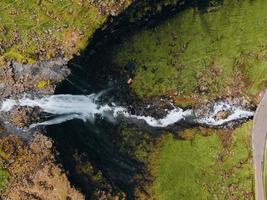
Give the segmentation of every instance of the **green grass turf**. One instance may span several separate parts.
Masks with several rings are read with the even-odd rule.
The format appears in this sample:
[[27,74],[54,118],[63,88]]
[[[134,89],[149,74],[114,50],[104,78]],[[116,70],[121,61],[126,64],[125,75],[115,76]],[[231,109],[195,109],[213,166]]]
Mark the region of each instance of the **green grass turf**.
[[197,129],[193,129],[195,137],[192,141],[174,139],[171,135],[167,136],[161,148],[157,163],[156,176],[153,187],[156,199],[161,200],[206,200],[217,199],[221,200],[228,199],[253,199],[253,175],[251,159],[250,135],[252,123],[248,122],[231,133],[227,132],[225,136],[230,133],[232,136],[228,138],[227,146],[222,140],[221,131],[209,130],[209,136],[203,136],[203,132]]
[[10,177],[10,174],[6,171],[2,169],[0,169],[0,189],[4,187],[7,183]]
[[[30,62],[34,62],[37,58],[36,54],[40,49],[46,51],[41,57],[41,59],[49,59],[51,56],[51,51],[56,49],[56,46],[62,46],[66,54],[77,53],[78,50],[83,48],[86,46],[88,38],[90,38],[93,33],[106,19],[107,15],[101,16],[97,8],[91,5],[87,2],[79,3],[82,1],[74,0],[65,0],[55,1],[41,0],[37,1],[33,0],[22,1],[18,0],[1,0],[0,5],[0,57],[7,59],[14,59],[21,62],[26,59]],[[69,42],[75,37],[70,33],[74,33],[78,38],[75,42],[75,46],[71,49],[67,48]]]
[[159,25],[153,28],[145,28],[141,31],[138,31],[123,39],[122,44],[113,51],[113,63],[122,68],[129,63],[134,63],[136,67],[135,77],[132,86],[135,93],[141,97],[159,96],[177,93],[179,97],[187,97],[198,99],[216,98],[220,96],[233,95],[237,94],[254,96],[266,85],[267,75],[267,17],[266,12],[267,6],[267,2],[263,0],[259,0],[251,1],[247,0],[241,1],[225,0],[223,6],[211,12],[203,13],[195,9],[188,9],[181,12],[175,16],[166,20]]

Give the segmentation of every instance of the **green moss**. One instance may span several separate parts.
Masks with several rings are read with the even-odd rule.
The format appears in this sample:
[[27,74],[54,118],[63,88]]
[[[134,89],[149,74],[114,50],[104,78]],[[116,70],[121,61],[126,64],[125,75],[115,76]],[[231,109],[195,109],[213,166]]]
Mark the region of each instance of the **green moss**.
[[174,7],[181,3],[182,5],[183,0],[157,0],[153,1],[136,1],[134,5],[134,9],[131,9],[127,14],[127,18],[129,22],[129,23],[134,22],[138,21],[136,20],[141,20],[151,15],[156,15],[162,12],[163,9],[167,7]]
[[[160,200],[170,200],[177,199],[181,200],[210,199],[217,199],[221,200],[228,199],[253,199],[253,193],[252,188],[253,180],[251,158],[250,138],[251,122],[245,124],[231,133],[224,133],[214,130],[210,136],[210,130],[208,136],[203,136],[203,131],[199,130],[199,134],[196,134],[192,141],[180,140],[174,139],[170,134],[166,137],[160,152],[159,158],[157,162],[156,178],[154,184],[155,197]],[[225,139],[229,138],[227,144],[223,143]],[[230,138],[228,134],[233,134]]]
[[90,179],[90,181],[91,181],[96,184],[100,184],[103,180],[104,178],[102,175],[101,171],[93,167],[93,165],[88,161],[84,159],[84,156],[86,155],[80,154],[77,152],[76,151],[74,155],[73,155],[76,162],[76,164],[75,166],[77,174],[81,177],[84,177]]
[[43,89],[50,84],[50,80],[42,80],[38,82],[37,81],[36,88],[39,89]]
[[141,131],[139,131],[125,127],[122,127],[121,129],[119,138],[120,142],[120,151],[129,155],[144,163],[148,164],[149,158],[149,153],[150,153],[154,150],[153,139],[148,133]]
[[[137,94],[142,97],[165,95],[171,93],[177,92],[179,96],[187,97],[214,98],[221,95],[228,95],[232,93],[250,94],[254,95],[265,86],[267,66],[266,60],[267,38],[267,18],[266,14],[267,4],[264,0],[257,0],[252,2],[248,0],[240,1],[225,0],[224,5],[215,11],[203,13],[195,9],[188,9],[167,20],[161,24],[153,28],[145,28],[124,39],[122,44],[114,51],[113,60],[115,64],[121,67],[125,66],[129,62],[135,62],[136,66],[135,78],[133,82],[132,87]],[[241,87],[243,83],[245,86]]]
[[2,189],[7,183],[10,178],[10,174],[6,171],[2,169],[0,171],[0,189]]
[[19,62],[22,62],[24,60],[24,56],[17,52],[9,51],[9,52],[4,54],[5,58],[7,58],[9,60],[15,60]]
[[[0,4],[0,56],[2,55],[6,56],[6,59],[14,59],[20,62],[24,60],[48,59],[54,56],[55,52],[61,46],[65,52],[66,56],[76,53],[80,48],[84,48],[88,40],[96,29],[104,22],[107,16],[100,15],[97,8],[92,6],[87,2],[74,1],[70,0],[54,1],[41,0],[37,1],[30,0],[26,1],[18,1],[2,0]],[[70,43],[74,42],[74,46]]]

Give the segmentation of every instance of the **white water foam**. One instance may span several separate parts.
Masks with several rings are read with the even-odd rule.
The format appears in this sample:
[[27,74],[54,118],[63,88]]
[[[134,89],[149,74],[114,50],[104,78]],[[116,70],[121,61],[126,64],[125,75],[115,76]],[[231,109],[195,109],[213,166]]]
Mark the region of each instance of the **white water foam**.
[[[254,112],[246,110],[236,105],[230,105],[229,103],[221,101],[217,102],[215,102],[212,109],[212,112],[204,117],[195,120],[198,122],[198,123],[211,126],[219,126],[235,120],[250,118],[250,117],[254,116]],[[221,112],[229,112],[229,114],[226,118],[222,119],[216,120],[216,115]]]
[[[18,106],[39,107],[43,112],[55,115],[56,117],[50,120],[43,122],[31,125],[31,127],[42,125],[47,125],[58,124],[69,120],[76,119],[94,121],[96,116],[97,115],[112,121],[119,117],[130,119],[144,120],[149,126],[156,127],[166,127],[176,123],[188,117],[194,119],[195,123],[212,126],[222,125],[229,122],[250,117],[254,115],[254,112],[246,110],[242,108],[222,101],[214,103],[209,113],[203,117],[196,117],[194,111],[190,109],[186,110],[179,108],[175,108],[169,111],[165,117],[160,120],[150,116],[142,116],[130,114],[126,108],[114,104],[110,105],[100,105],[98,101],[100,94],[82,95],[70,95],[55,95],[44,97],[39,99],[37,98],[33,99],[24,97],[24,98],[18,100],[8,99],[3,102],[0,111],[7,112],[11,110],[14,106]],[[230,113],[225,119],[216,120],[216,115],[221,111],[226,111]]]
[[129,116],[140,120],[144,120],[149,126],[156,127],[166,127],[168,126],[176,123],[187,117],[193,116],[192,115],[193,111],[191,110],[185,110],[185,111],[179,108],[176,108],[172,110],[168,112],[168,113],[164,118],[160,119],[156,119],[152,117],[148,116],[141,116],[133,115]]
[[9,99],[5,100],[2,104],[1,109],[1,111],[6,112],[10,111],[16,104],[17,106],[17,102],[15,100],[11,99]]

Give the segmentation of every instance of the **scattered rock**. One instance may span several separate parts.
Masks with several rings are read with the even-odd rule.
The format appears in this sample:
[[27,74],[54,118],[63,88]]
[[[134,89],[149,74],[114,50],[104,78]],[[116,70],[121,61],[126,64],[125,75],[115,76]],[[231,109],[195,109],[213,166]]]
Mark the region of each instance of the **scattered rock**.
[[59,166],[55,164],[53,153],[51,150],[52,142],[46,137],[40,134],[36,134],[32,139],[30,143],[28,144],[22,142],[17,137],[11,136],[0,139],[1,150],[8,155],[9,160],[13,161],[8,163],[5,168],[11,173],[13,177],[2,191],[1,190],[0,197],[3,199],[14,199],[18,200],[35,199],[50,200],[55,199],[67,199],[67,197],[74,200],[83,200],[84,198],[82,194],[73,188],[71,186],[66,176]]
[[214,119],[218,121],[218,120],[225,119],[231,114],[230,111],[220,111],[215,115]]
[[[70,71],[67,67],[66,61],[62,59],[58,59],[53,61],[39,62],[33,65],[16,63],[9,63],[5,66],[0,69],[0,101],[6,98],[18,99],[26,94],[32,97],[41,97],[45,95],[53,94],[57,83],[61,81],[69,75]],[[33,122],[38,120],[39,110],[34,109],[30,108],[15,108],[10,112],[1,114],[6,120],[10,122],[15,126],[21,128],[27,127]]]

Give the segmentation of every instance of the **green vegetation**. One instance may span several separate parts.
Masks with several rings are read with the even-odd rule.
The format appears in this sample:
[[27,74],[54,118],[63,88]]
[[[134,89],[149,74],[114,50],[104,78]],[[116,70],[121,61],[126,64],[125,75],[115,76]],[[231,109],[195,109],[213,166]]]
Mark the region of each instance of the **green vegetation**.
[[161,13],[164,8],[169,7],[174,7],[183,2],[183,0],[155,0],[153,1],[136,1],[135,6],[135,8],[130,10],[127,14],[127,16],[129,23],[134,22],[137,20],[141,20],[150,15],[155,15]]
[[49,59],[61,54],[68,57],[77,52],[79,49],[84,48],[88,40],[96,29],[105,21],[107,15],[100,15],[100,14],[97,8],[84,1],[74,0],[64,0],[58,1],[44,0],[32,1],[34,0],[20,1],[2,0],[0,4],[0,55],[6,59],[14,59],[20,62],[33,62],[37,59]]
[[36,88],[41,89],[42,89],[49,85],[50,84],[50,80],[42,80],[38,82],[37,81]]
[[157,162],[156,177],[154,184],[154,191],[156,199],[161,200],[167,200],[180,199],[178,200],[213,199],[223,200],[226,199],[253,199],[253,175],[251,158],[250,135],[252,123],[248,122],[241,127],[232,132],[220,130],[192,129],[194,140],[180,140],[174,139],[172,135],[167,135],[165,138],[159,154],[159,158]]
[[234,95],[249,95],[254,96],[266,85],[267,77],[267,18],[266,14],[267,2],[262,0],[250,1],[249,0],[239,1],[225,0],[224,5],[209,12],[203,12],[196,9],[188,9],[165,21],[159,25],[153,28],[145,28],[123,39],[122,44],[114,50],[113,59],[113,63],[120,67],[124,67],[129,63],[134,63],[136,67],[135,77],[133,81],[132,87],[135,93],[142,97],[165,95],[174,95],[196,101],[199,100],[215,98],[219,96]]
[[7,183],[10,177],[9,173],[6,171],[2,169],[0,171],[0,189],[2,189]]
[[0,190],[6,185],[9,180],[11,176],[8,172],[8,171],[3,168],[4,164],[3,163],[8,160],[8,157],[6,153],[4,153],[1,149],[0,152]]
[[81,176],[88,178],[94,183],[97,184],[101,183],[102,180],[103,182],[103,177],[101,171],[97,169],[94,168],[90,162],[83,159],[84,156],[85,158],[85,154],[80,154],[77,152],[75,152],[75,154],[73,156],[76,162],[75,168],[76,168],[77,173]]
[[120,133],[120,151],[129,155],[144,163],[148,164],[149,160],[149,153],[153,152],[154,148],[153,139],[149,134],[143,131],[139,131],[125,127],[122,127]]

